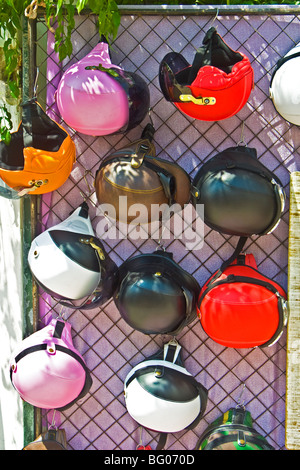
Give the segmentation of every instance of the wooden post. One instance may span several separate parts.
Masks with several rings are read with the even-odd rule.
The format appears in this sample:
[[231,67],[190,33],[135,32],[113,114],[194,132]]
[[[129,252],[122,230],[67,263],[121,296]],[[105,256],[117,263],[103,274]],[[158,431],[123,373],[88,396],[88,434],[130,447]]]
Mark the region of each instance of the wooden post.
[[296,171],[291,173],[290,184],[290,202],[289,225],[288,271],[288,300],[290,313],[287,328],[287,357],[286,380],[286,422],[285,443],[288,450],[300,450],[300,172]]

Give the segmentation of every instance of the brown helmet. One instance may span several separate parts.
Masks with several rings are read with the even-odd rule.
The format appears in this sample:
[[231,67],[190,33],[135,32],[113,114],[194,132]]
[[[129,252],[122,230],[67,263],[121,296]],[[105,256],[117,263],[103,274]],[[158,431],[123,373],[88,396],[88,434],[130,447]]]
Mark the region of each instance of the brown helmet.
[[[99,204],[113,204],[115,211],[115,219],[127,223],[134,221],[133,204],[141,204],[148,210],[138,219],[142,224],[159,220],[161,211],[165,208],[173,206],[174,211],[180,211],[190,200],[191,182],[188,174],[178,164],[156,157],[155,147],[152,141],[154,133],[154,127],[149,123],[144,130],[140,139],[121,149],[116,151],[104,159],[96,174],[95,181],[95,190]],[[120,210],[120,196],[126,196],[126,210]]]
[[67,446],[66,433],[64,429],[55,429],[51,428],[43,433],[39,435],[36,439],[25,446],[22,450],[67,450]]

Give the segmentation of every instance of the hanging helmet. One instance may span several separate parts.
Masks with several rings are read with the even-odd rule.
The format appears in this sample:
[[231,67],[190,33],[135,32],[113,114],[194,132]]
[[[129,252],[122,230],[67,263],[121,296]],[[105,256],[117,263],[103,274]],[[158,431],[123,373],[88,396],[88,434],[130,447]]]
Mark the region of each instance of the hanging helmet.
[[231,408],[225,413],[217,419],[210,425],[208,427],[200,437],[195,450],[274,450],[274,449],[261,434],[253,428],[253,424],[251,414],[242,407],[237,407],[235,408]]
[[60,303],[67,306],[71,305],[67,300],[78,300],[88,296],[93,297],[78,307],[72,306],[72,308],[92,308],[102,304],[111,297],[115,287],[117,272],[117,268],[115,264],[107,255],[100,240],[94,236],[94,233],[88,213],[88,207],[85,202],[74,211],[67,219],[43,232],[33,240],[28,255],[28,261],[30,269],[37,283],[47,292],[55,298],[59,299]]
[[[154,131],[152,124],[147,124],[140,139],[123,148],[116,151],[103,160],[96,174],[95,186],[98,202],[102,204],[109,204],[113,205],[116,220],[127,223],[132,222],[136,216],[130,213],[135,204],[140,204],[145,211],[145,215],[138,207],[140,223],[148,223],[156,221],[170,214],[172,209],[167,208],[177,208],[181,210],[190,200],[191,181],[189,175],[178,164],[156,157],[155,147],[152,142]],[[120,204],[120,197],[126,198],[126,208]],[[163,214],[159,211],[165,206]]]
[[25,446],[22,450],[28,450],[32,451],[33,450],[37,451],[44,450],[67,450],[67,446],[66,433],[64,429],[58,429],[50,428],[45,432],[41,433],[36,439]]
[[194,277],[182,268],[173,260],[173,254],[162,251],[157,251],[151,254],[142,254],[127,260],[119,267],[119,282],[114,295],[114,299],[122,317],[131,327],[146,334],[178,334],[182,329],[196,318],[196,302],[199,294],[200,288]]
[[[185,368],[180,354],[181,346],[173,340],[168,343],[162,349],[152,356],[136,365],[129,373],[125,379],[124,386],[125,401],[128,412],[134,420],[146,428],[163,433],[162,437],[165,441],[168,433],[174,433],[186,429],[192,429],[197,425],[205,412],[207,401],[207,391]],[[164,446],[161,441],[160,447]]]
[[254,85],[254,74],[249,60],[243,53],[232,50],[224,41],[213,26],[207,32],[203,41],[203,46],[197,50],[192,65],[180,53],[170,52],[163,58],[159,68],[159,81],[162,92],[167,101],[173,102],[176,107],[185,114],[196,119],[206,121],[216,121],[228,118],[240,111],[247,101]]
[[242,236],[261,235],[268,233],[275,229],[284,210],[285,196],[282,184],[278,177],[261,163],[257,158],[256,149],[243,146],[237,146],[225,150],[219,153],[202,166],[195,176],[193,183],[193,204],[204,204],[204,220],[207,225],[215,230],[226,234]]
[[269,89],[269,94],[278,113],[287,121],[293,124],[300,125],[300,113],[299,109],[300,105],[300,88],[298,79],[300,70],[300,42],[294,47],[288,53],[277,62],[276,66],[271,78]]
[[[22,120],[17,131],[11,134],[11,140],[8,145],[2,141],[0,143],[0,177],[4,182],[8,186],[14,191],[11,195],[6,191],[7,197],[14,198],[28,194],[44,194],[55,190],[61,186],[68,178],[76,158],[76,152],[75,145],[68,133],[59,125],[46,114],[36,100],[32,99],[22,105]],[[0,195],[3,191],[1,188]]]
[[92,384],[92,380],[83,358],[73,345],[71,333],[71,324],[57,319],[52,319],[47,326],[25,338],[17,347],[10,360],[10,375],[12,384],[24,401],[39,408],[63,410],[68,408],[88,393]]
[[235,262],[230,265],[228,260],[208,279],[201,290],[197,305],[197,313],[203,329],[212,340],[227,347],[238,348],[268,347],[274,345],[281,337],[287,324],[288,316],[287,296],[284,290],[278,283],[259,272],[254,256],[250,254],[240,254]]
[[56,100],[59,111],[65,122],[73,129],[83,134],[99,136],[128,131],[138,125],[144,118],[149,109],[150,101],[150,94],[146,83],[140,76],[135,73],[125,71],[120,67],[112,64],[110,58],[108,44],[101,41],[93,50],[78,62],[71,65],[63,75],[57,89]]

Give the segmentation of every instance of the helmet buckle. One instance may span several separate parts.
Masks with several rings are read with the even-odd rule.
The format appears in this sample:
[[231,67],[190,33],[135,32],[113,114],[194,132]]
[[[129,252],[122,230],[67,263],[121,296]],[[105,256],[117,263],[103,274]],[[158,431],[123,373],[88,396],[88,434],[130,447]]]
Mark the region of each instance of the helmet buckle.
[[192,102],[195,104],[200,105],[204,105],[204,106],[208,105],[212,105],[216,104],[216,98],[212,97],[201,97],[195,98],[193,95],[189,94],[181,94],[179,97],[180,101],[185,102]]
[[81,237],[79,241],[84,244],[89,245],[96,251],[100,259],[101,260],[105,260],[105,256],[103,251],[94,241],[94,237],[86,238]]

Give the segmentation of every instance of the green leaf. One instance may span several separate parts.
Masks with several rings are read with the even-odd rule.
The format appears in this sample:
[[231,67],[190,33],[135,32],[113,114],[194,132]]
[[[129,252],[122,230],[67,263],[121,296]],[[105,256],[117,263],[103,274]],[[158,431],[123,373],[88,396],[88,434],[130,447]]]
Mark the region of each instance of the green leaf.
[[17,99],[20,95],[20,89],[17,82],[13,81],[10,81],[8,84],[9,87],[11,92],[12,96]]
[[7,128],[1,128],[1,134],[0,132],[1,138],[1,140],[5,142],[6,145],[9,145],[11,141],[11,134],[9,129]]
[[87,6],[88,2],[88,0],[78,0],[76,4],[76,8],[79,14],[80,14],[81,11]]

